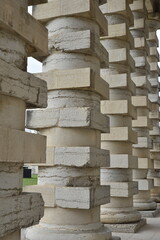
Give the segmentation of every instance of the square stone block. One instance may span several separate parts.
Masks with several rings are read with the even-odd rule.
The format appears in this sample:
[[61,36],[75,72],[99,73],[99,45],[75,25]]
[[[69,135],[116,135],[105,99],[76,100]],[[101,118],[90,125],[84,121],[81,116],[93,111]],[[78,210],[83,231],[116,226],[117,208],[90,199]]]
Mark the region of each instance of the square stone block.
[[149,89],[151,89],[151,85],[149,81],[148,80],[147,76],[142,76],[144,75],[140,76],[136,76],[134,73],[130,75],[133,77],[131,77],[133,82],[134,82],[137,88],[142,88],[151,90]]
[[27,127],[31,129],[36,129],[52,127],[72,128],[85,127],[90,129],[94,129],[98,130],[102,132],[109,132],[109,118],[101,113],[96,111],[91,108],[87,107],[73,107],[71,108],[64,108],[54,109],[50,108],[43,110],[28,110],[27,113]]
[[138,168],[141,169],[150,169],[152,166],[152,160],[149,158],[138,158]]
[[41,193],[42,197],[44,201],[45,207],[56,207],[55,198],[55,188],[57,188],[53,185],[46,184],[44,185],[37,185],[27,186],[23,187],[23,192],[27,192],[29,193],[31,192],[38,193],[36,192]]
[[132,96],[132,104],[136,107],[144,107],[149,109],[150,111],[151,109],[151,103],[148,98],[147,96]]
[[111,154],[110,157],[110,168],[119,168],[136,169],[138,166],[138,161],[137,157],[126,154]]
[[153,180],[151,179],[135,179],[138,180],[138,190],[145,191],[152,189],[154,186]]
[[109,182],[111,190],[110,191],[111,197],[131,197],[136,194],[138,193],[138,183],[136,182]]
[[126,141],[134,143],[138,142],[137,141],[137,133],[131,130],[130,128],[126,127],[111,127],[110,129],[110,133],[104,134],[101,135],[101,140],[104,141],[119,141],[121,142]]
[[136,118],[136,111],[132,104],[127,100],[121,100],[113,101],[110,100],[106,101],[101,101],[101,112],[104,114],[110,115],[114,115],[131,116],[132,118]]
[[135,128],[147,128],[151,129],[152,127],[151,121],[150,120],[148,116],[138,116],[137,119],[132,121],[132,127]]
[[138,143],[133,145],[134,148],[152,148],[151,138],[143,137],[138,137]]
[[60,31],[59,35],[57,32],[54,36],[53,34],[54,42],[51,42],[51,47],[53,47],[59,51],[66,52],[80,53],[82,52],[86,54],[93,55],[95,55],[100,61],[102,69],[108,67],[108,53],[107,51],[100,42],[96,35],[97,34],[95,34],[89,30],[84,30],[82,31],[68,32],[64,34],[63,35]]
[[26,106],[30,108],[37,107],[46,107],[47,105],[47,86],[46,82],[38,78],[32,74],[25,72],[11,65],[0,59],[0,67],[1,65],[0,77],[1,81],[0,82],[0,94],[7,95],[21,99],[28,105]]
[[47,83],[48,90],[69,89],[77,89],[93,91],[97,93],[101,96],[101,99],[105,100],[109,99],[109,87],[108,83],[98,76],[94,71],[89,68],[82,68],[78,69],[74,69],[56,70],[51,70],[47,72],[43,72],[38,74],[36,74],[36,76],[48,82]]
[[78,167],[109,167],[110,157],[109,151],[101,149],[89,147],[65,147],[61,148],[55,148],[55,165],[63,166]]
[[104,15],[105,14],[112,14],[110,15],[117,14],[115,15],[119,14],[125,17],[129,22],[129,24],[133,25],[133,17],[131,13],[131,10],[128,4],[127,0],[122,0],[121,2],[117,0],[108,0],[107,3],[107,4],[102,5],[100,8]]
[[4,162],[35,163],[44,163],[46,159],[45,153],[46,151],[46,137],[38,134],[33,134],[22,131],[16,130],[13,129],[0,127],[0,147],[1,145],[0,152],[0,162]]
[[57,187],[56,190],[56,202],[57,206],[64,208],[81,209],[90,209],[107,203],[110,201],[109,192],[110,189],[109,186],[98,186],[96,187]]
[[14,196],[6,198],[0,198],[0,206],[3,206],[3,208],[0,208],[0,237],[2,237],[13,232],[13,229],[19,230],[22,228],[28,227],[32,225],[38,224],[39,221],[43,215],[44,207],[44,203],[40,194],[38,193],[24,193],[18,196]]

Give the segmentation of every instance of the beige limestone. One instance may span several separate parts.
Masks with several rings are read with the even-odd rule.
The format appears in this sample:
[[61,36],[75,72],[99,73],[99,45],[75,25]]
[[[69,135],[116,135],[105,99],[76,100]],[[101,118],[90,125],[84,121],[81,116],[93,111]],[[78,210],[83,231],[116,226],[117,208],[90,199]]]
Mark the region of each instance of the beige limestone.
[[[44,214],[44,203],[39,193],[22,193],[23,175],[23,166],[24,162],[45,162],[45,136],[35,135],[25,132],[25,111],[27,107],[45,107],[47,103],[47,87],[45,82],[35,77],[30,74],[26,73],[26,59],[29,54],[28,48],[35,47],[34,52],[40,56],[47,54],[47,30],[27,13],[27,1],[6,1],[0,3],[0,24],[1,28],[0,35],[0,117],[0,202],[0,238],[10,240],[21,240],[20,232],[21,228],[31,226],[37,224]],[[42,35],[41,39],[37,38],[38,34]],[[19,21],[24,27],[20,26]],[[35,31],[30,30],[34,27]]]
[[100,35],[107,34],[107,21],[101,12],[97,1],[83,0],[60,1],[52,0],[47,3],[36,6],[33,10],[34,16],[39,20],[45,23],[49,31],[49,46],[50,54],[43,62],[43,73],[36,75],[39,77],[46,80],[48,84],[48,108],[45,110],[28,111],[28,116],[27,125],[34,129],[38,129],[42,134],[47,136],[47,164],[41,164],[39,168],[38,187],[33,187],[33,191],[39,188],[45,200],[45,211],[44,216],[39,225],[33,228],[27,229],[25,236],[27,240],[43,238],[48,239],[61,239],[66,240],[77,239],[91,239],[111,240],[112,238],[110,231],[106,229],[100,221],[100,205],[109,202],[109,187],[100,185],[100,167],[104,167],[109,165],[109,152],[100,149],[100,136],[101,132],[109,132],[109,122],[108,118],[100,112],[100,99],[108,99],[109,95],[108,85],[100,76],[100,66],[108,66],[108,56],[107,52],[100,42]]
[[[107,82],[103,81],[103,79],[91,69],[89,68],[83,68],[81,69],[75,69],[55,70],[51,70],[47,72],[43,72],[38,74],[36,74],[36,76],[43,79],[47,82],[47,86],[49,90],[68,89],[76,89],[87,90],[91,89],[91,90],[96,92],[100,95],[102,99],[108,99],[109,97],[109,90]],[[54,79],[54,81],[51,80]]]
[[148,61],[150,65],[150,69],[149,80],[151,83],[151,93],[149,94],[149,98],[152,103],[150,115],[149,116],[152,122],[153,128],[149,133],[151,137],[152,141],[152,148],[150,151],[150,156],[152,163],[152,168],[153,169],[148,172],[148,178],[153,180],[154,182],[154,188],[152,188],[151,193],[151,198],[157,202],[157,204],[160,200],[160,184],[158,171],[156,168],[156,163],[159,159],[159,136],[160,132],[159,125],[159,103],[160,105],[159,96],[159,79],[158,81],[159,71],[158,63],[159,59],[159,54],[157,54],[158,40],[156,34],[157,29],[160,27],[160,22],[152,18],[147,21],[147,23],[149,30],[149,36],[147,40],[150,50],[150,54],[148,57]]
[[[33,55],[44,56],[46,55],[48,51],[47,42],[47,30],[41,25],[31,16],[25,11],[27,10],[22,10],[20,4],[15,0],[11,2],[8,0],[4,0],[0,7],[0,14],[1,18],[0,19],[0,26],[6,29],[12,33],[13,32],[17,34],[24,40],[25,40],[28,45],[28,47],[30,50],[30,54]],[[26,28],[22,28],[19,24],[20,21],[25,27]],[[33,27],[37,31],[32,31]],[[35,50],[33,51],[32,49],[36,49],[36,52]]]
[[151,84],[148,79],[148,74],[151,70],[153,66],[149,64],[147,55],[149,54],[150,50],[148,45],[146,39],[149,35],[146,23],[147,15],[145,1],[142,0],[138,1],[134,0],[131,8],[133,12],[134,18],[134,27],[130,28],[132,35],[136,39],[133,50],[131,50],[131,54],[134,59],[136,63],[135,67],[135,71],[132,75],[132,79],[136,85],[136,96],[132,97],[132,104],[136,107],[137,111],[137,120],[132,121],[132,126],[136,131],[138,135],[138,143],[133,145],[133,154],[138,157],[138,169],[133,170],[133,177],[135,181],[138,181],[138,187],[139,191],[137,195],[134,196],[134,205],[137,210],[141,210],[143,216],[143,211],[148,210],[148,211],[156,208],[156,204],[151,201],[150,195],[150,191],[153,186],[153,181],[147,178],[148,169],[152,168],[152,163],[149,152],[152,147],[152,142],[149,136],[149,131],[152,131],[152,123],[149,118],[149,112],[151,109],[151,103],[150,99],[148,95],[151,90]]
[[101,69],[101,75],[109,85],[110,91],[110,99],[101,102],[101,112],[109,116],[110,120],[110,133],[105,133],[101,135],[101,148],[110,150],[110,168],[101,168],[101,181],[103,185],[109,182],[111,189],[111,202],[107,205],[101,206],[101,219],[109,228],[112,224],[111,230],[118,231],[117,224],[124,225],[126,226],[126,231],[130,228],[129,223],[133,223],[138,224],[141,218],[140,213],[133,209],[133,195],[137,193],[138,184],[132,181],[132,168],[137,168],[138,164],[137,158],[132,156],[132,144],[137,142],[137,134],[132,129],[132,119],[136,119],[136,115],[135,108],[130,100],[135,93],[135,85],[131,79],[130,73],[134,70],[135,64],[130,54],[130,50],[134,44],[134,40],[129,30],[129,26],[133,23],[133,16],[129,4],[133,1],[119,0],[121,1],[113,0],[108,0],[106,4],[100,6],[101,10],[108,21],[108,36],[101,37],[101,41],[103,45],[109,53],[109,69],[105,68]]

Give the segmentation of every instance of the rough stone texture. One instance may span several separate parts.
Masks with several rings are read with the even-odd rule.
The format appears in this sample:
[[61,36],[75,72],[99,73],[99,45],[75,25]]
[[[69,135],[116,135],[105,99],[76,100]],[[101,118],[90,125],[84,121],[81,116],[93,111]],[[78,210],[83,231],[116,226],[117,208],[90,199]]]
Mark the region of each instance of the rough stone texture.
[[0,224],[0,237],[4,237],[2,236],[9,234],[7,233],[13,232],[19,229],[33,225],[38,223],[40,219],[43,215],[43,208],[44,204],[41,195],[37,193],[34,194],[26,193],[17,196],[13,196],[5,198],[1,198],[0,201],[1,206],[4,208],[0,210],[1,221]]
[[49,89],[48,94],[48,107],[46,110],[32,111],[28,111],[28,116],[27,125],[34,129],[38,129],[42,134],[47,136],[47,165],[43,164],[39,166],[38,186],[33,188],[34,193],[38,188],[44,197],[45,203],[45,213],[43,218],[37,227],[26,229],[25,234],[25,240],[43,238],[47,240],[51,239],[55,240],[59,239],[64,240],[81,239],[92,240],[96,239],[105,240],[112,240],[111,232],[106,229],[100,221],[100,205],[109,202],[109,187],[100,185],[100,167],[104,167],[109,165],[109,152],[100,149],[100,134],[109,132],[109,122],[108,118],[100,112],[100,100],[108,99],[109,92],[108,85],[100,76],[100,66],[108,66],[108,54],[106,50],[100,42],[100,35],[107,34],[107,21],[99,9],[99,2],[96,0],[77,0],[63,1],[52,0],[45,4],[37,5],[33,10],[34,16],[39,20],[45,23],[49,31],[49,48],[50,54],[43,62],[43,73],[38,74],[37,76],[47,81]]
[[[159,74],[159,69],[158,64],[159,58],[159,54],[157,55],[158,40],[157,41],[156,32],[157,30],[160,26],[160,21],[151,18],[151,19],[147,21],[147,24],[149,29],[149,33],[152,33],[152,38],[150,34],[147,40],[147,42],[151,51],[150,52],[149,56],[148,57],[148,61],[150,65],[150,71],[149,80],[151,84],[151,93],[149,94],[149,98],[152,104],[151,105],[151,111],[149,116],[151,121],[152,121],[153,129],[149,132],[152,140],[152,147],[150,151],[150,155],[152,163],[152,168],[153,169],[148,172],[148,178],[153,179],[154,181],[154,187],[151,191],[151,197],[154,201],[159,202],[160,202],[160,181],[157,181],[160,177],[157,170],[156,171],[155,161],[160,160],[159,153],[159,137],[160,133],[159,122],[160,117],[159,116],[159,82],[158,78]],[[154,217],[159,212],[158,209],[147,214],[146,211],[144,214],[146,214],[150,217]],[[153,47],[156,51],[152,51]],[[153,66],[154,63],[154,68]]]
[[109,183],[111,188],[111,200],[110,204],[101,206],[101,222],[108,224],[112,224],[112,230],[117,232],[117,224],[126,226],[120,230],[124,231],[129,231],[131,223],[135,222],[135,225],[139,224],[141,217],[140,213],[133,209],[133,195],[137,193],[138,186],[137,183],[132,181],[132,169],[137,168],[138,164],[137,158],[132,156],[132,144],[137,144],[137,134],[132,129],[132,119],[136,119],[136,113],[134,105],[131,102],[131,98],[135,93],[135,85],[131,80],[131,73],[134,69],[135,64],[130,54],[130,50],[134,44],[134,40],[130,32],[129,27],[133,22],[133,17],[129,5],[129,1],[124,1],[108,0],[107,3],[100,6],[101,10],[108,21],[108,35],[102,37],[101,42],[109,53],[109,69],[101,68],[101,75],[109,85],[110,91],[110,100],[101,102],[101,109],[103,113],[109,116],[111,128],[110,129],[110,133],[105,133],[101,135],[101,145],[103,149],[110,150],[111,155],[110,158],[110,168],[101,168],[101,183],[104,184]]
[[160,214],[160,210],[158,207],[156,210],[150,211],[142,211],[144,212],[141,211],[142,216],[146,218],[155,217],[159,215]]
[[[33,46],[37,47],[34,51],[37,55],[47,50],[45,44],[47,41],[47,32],[42,25],[41,25],[27,13],[27,1],[11,1],[6,0],[0,3],[0,24],[1,28],[0,35],[0,180],[0,239],[11,240],[21,240],[20,232],[21,228],[31,226],[37,224],[44,214],[44,203],[40,194],[38,193],[22,193],[23,175],[23,164],[26,162],[32,163],[45,162],[45,136],[35,135],[25,132],[25,113],[26,107],[45,107],[47,103],[47,87],[45,82],[30,74],[26,73],[26,67],[27,55],[29,54],[28,47]],[[43,47],[41,40],[37,38],[38,34],[42,34],[43,41]],[[33,26],[35,26],[35,31],[30,32]],[[20,21],[23,27],[19,26]]]
[[111,231],[118,232],[133,233],[139,232],[138,231],[139,229],[145,225],[146,225],[146,220],[142,218],[139,222],[124,224],[113,224],[115,225],[109,224],[105,224],[105,226],[107,226]]
[[46,107],[47,105],[47,89],[46,82],[39,79],[33,75],[29,73],[22,71],[11,65],[1,59],[0,60],[1,69],[0,74],[0,93],[4,95],[7,95],[19,98],[26,102],[28,106],[29,107],[34,105],[36,107]]
[[134,207],[138,210],[151,210],[156,208],[156,203],[151,201],[150,192],[153,186],[153,181],[147,178],[148,169],[152,167],[152,163],[150,159],[150,149],[152,146],[152,142],[149,133],[152,128],[152,125],[149,118],[149,112],[151,109],[151,103],[148,95],[151,90],[151,84],[147,77],[150,70],[150,66],[148,60],[149,48],[145,39],[146,39],[148,35],[148,31],[146,27],[147,13],[145,5],[145,1],[141,0],[137,2],[134,0],[131,6],[132,11],[133,9],[134,21],[134,26],[130,28],[130,30],[135,40],[134,43],[134,49],[130,52],[135,61],[135,70],[132,74],[132,79],[136,85],[136,95],[132,99],[132,104],[136,107],[138,120],[132,122],[133,129],[137,132],[138,136],[138,143],[133,145],[133,154],[138,157],[138,169],[133,170],[133,177],[135,181],[138,181],[138,187],[139,191],[137,195],[134,196]]

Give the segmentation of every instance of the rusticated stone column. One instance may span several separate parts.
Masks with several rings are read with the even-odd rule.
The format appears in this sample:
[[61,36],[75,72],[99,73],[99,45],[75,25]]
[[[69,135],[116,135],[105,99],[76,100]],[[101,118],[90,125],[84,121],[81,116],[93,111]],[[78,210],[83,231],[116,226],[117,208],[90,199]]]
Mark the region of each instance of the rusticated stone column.
[[117,0],[108,0],[106,4],[102,5],[101,9],[108,21],[109,27],[109,32],[107,36],[101,38],[101,42],[109,53],[109,69],[101,69],[101,75],[109,85],[110,89],[110,100],[101,102],[102,113],[109,115],[110,121],[110,133],[102,134],[102,149],[109,149],[111,154],[110,161],[110,167],[102,168],[101,173],[101,180],[103,185],[109,182],[111,189],[111,200],[110,204],[102,206],[101,213],[101,220],[114,231],[125,232],[136,232],[141,226],[145,224],[145,220],[141,220],[141,214],[133,208],[133,195],[138,192],[138,187],[137,183],[132,181],[132,169],[137,168],[138,165],[137,158],[132,155],[132,144],[137,142],[137,134],[132,129],[132,121],[136,116],[136,112],[131,102],[131,97],[135,92],[135,86],[130,77],[130,72],[134,71],[134,62],[130,54],[130,50],[133,45],[133,38],[129,30],[129,26],[133,23],[133,19],[132,13],[129,7],[129,1]]
[[35,7],[33,12],[35,17],[45,23],[49,31],[49,48],[50,54],[43,62],[43,72],[39,76],[47,81],[48,85],[48,108],[45,110],[28,111],[27,127],[39,130],[42,134],[47,136],[47,164],[39,166],[38,186],[31,189],[35,191],[39,190],[43,195],[45,202],[45,214],[38,227],[26,230],[26,240],[50,239],[55,240],[59,239],[64,240],[81,239],[92,240],[96,239],[107,240],[112,239],[111,232],[103,226],[100,220],[100,205],[109,202],[109,186],[100,186],[100,167],[105,167],[109,165],[109,155],[108,151],[100,149],[100,136],[101,132],[107,133],[109,129],[109,122],[107,117],[100,113],[100,99],[108,99],[108,85],[100,76],[100,66],[107,66],[108,62],[108,56],[106,51],[100,43],[100,34],[107,34],[107,22],[100,10],[96,0],[78,0],[60,1],[52,0],[45,4],[41,5]]
[[148,98],[148,94],[150,90],[150,84],[148,80],[148,74],[150,66],[147,61],[147,54],[149,50],[146,44],[146,38],[148,33],[146,27],[145,23],[147,12],[145,6],[145,0],[139,1],[133,1],[131,7],[134,17],[134,27],[130,28],[132,34],[134,38],[134,50],[131,50],[131,54],[135,61],[135,71],[132,75],[132,79],[136,85],[136,95],[132,99],[133,104],[137,110],[137,120],[133,120],[133,129],[137,131],[138,137],[138,144],[135,144],[133,148],[133,154],[138,157],[138,169],[133,170],[133,176],[134,180],[138,182],[139,193],[134,196],[134,205],[137,210],[141,211],[143,216],[148,216],[149,210],[156,210],[156,203],[151,200],[150,191],[153,187],[153,179],[147,179],[148,169],[152,168],[151,167],[150,152],[151,144],[151,140],[149,135],[149,131],[151,128],[151,123],[149,119],[149,112],[151,108],[151,103]]
[[[44,41],[43,46],[47,46],[47,30],[42,26],[27,13],[27,1],[8,0],[0,1],[0,240],[21,240],[20,233],[21,228],[31,226],[37,224],[43,215],[44,207],[44,203],[40,193],[22,193],[23,171],[23,164],[28,163],[45,162],[45,136],[33,135],[24,131],[25,127],[25,112],[26,108],[46,107],[47,103],[47,86],[45,82],[26,72],[27,49],[30,47],[35,47],[34,40],[40,47],[38,38],[31,32],[33,25],[37,31],[37,34],[44,35]],[[39,56],[39,51],[35,48],[34,51]],[[24,29],[19,26],[20,21],[23,25]]]
[[[160,21],[158,20],[153,19],[149,19],[147,20],[147,24],[149,31],[149,35],[147,41],[149,48],[149,52],[148,61],[150,65],[149,80],[151,84],[151,93],[149,93],[149,98],[151,102],[151,111],[149,116],[151,120],[153,125],[153,129],[150,131],[150,135],[152,140],[152,148],[150,151],[150,156],[152,161],[152,165],[153,169],[149,171],[148,176],[148,178],[150,178],[154,180],[154,187],[151,191],[151,195],[152,199],[156,201],[158,203],[160,203],[160,163],[159,165],[160,157],[160,134],[159,121],[160,117],[159,110],[160,101],[159,96],[159,90],[160,86],[159,84],[158,77],[160,73],[158,65],[159,58],[159,54],[157,48],[159,44],[158,43],[158,39],[156,33],[156,32],[160,26]],[[154,215],[159,212],[158,211],[157,209],[157,211],[153,213]]]

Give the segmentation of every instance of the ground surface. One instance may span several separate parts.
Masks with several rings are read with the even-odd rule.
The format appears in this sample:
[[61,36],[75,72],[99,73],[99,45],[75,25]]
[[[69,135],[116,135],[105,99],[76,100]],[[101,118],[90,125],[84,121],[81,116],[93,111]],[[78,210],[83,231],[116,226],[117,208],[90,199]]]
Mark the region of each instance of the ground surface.
[[34,185],[38,184],[37,183],[37,175],[32,175],[32,178],[23,178],[23,186]]
[[147,218],[147,225],[140,229],[138,233],[113,233],[114,236],[118,236],[121,237],[121,240],[160,240],[160,213],[159,216],[158,216],[154,218]]

